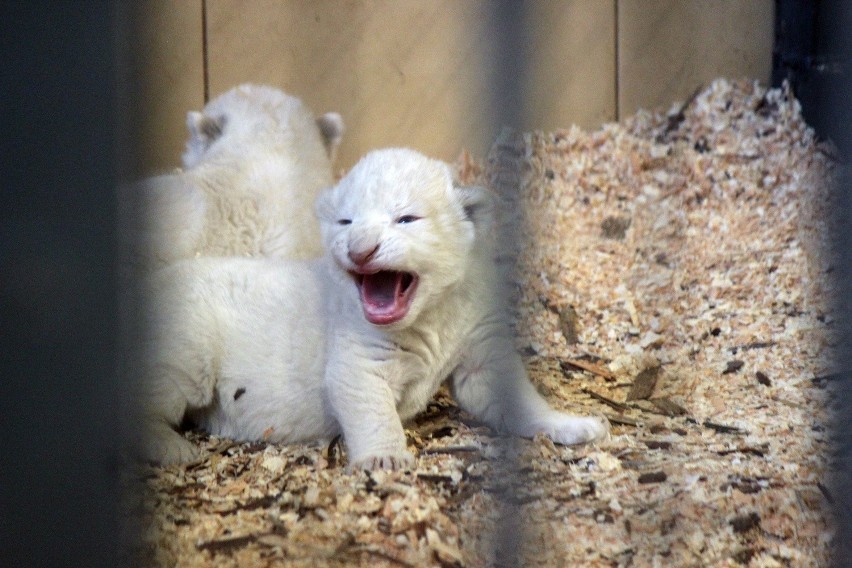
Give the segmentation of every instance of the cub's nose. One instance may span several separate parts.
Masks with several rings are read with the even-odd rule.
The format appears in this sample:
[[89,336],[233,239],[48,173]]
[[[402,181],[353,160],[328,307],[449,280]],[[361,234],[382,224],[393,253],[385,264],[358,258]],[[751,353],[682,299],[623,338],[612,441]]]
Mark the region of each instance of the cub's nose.
[[379,249],[379,244],[377,244],[371,248],[360,249],[362,250],[350,248],[348,254],[349,259],[357,266],[363,266],[369,262]]

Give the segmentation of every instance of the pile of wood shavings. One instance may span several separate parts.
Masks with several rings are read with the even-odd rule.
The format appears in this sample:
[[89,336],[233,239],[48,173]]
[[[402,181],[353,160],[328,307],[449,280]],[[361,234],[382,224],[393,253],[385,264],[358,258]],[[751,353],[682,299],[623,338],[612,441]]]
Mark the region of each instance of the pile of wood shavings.
[[[527,135],[516,141],[526,164],[521,201],[526,205],[526,244],[521,257],[518,340],[534,382],[556,407],[583,413],[604,413],[613,423],[611,440],[584,447],[560,447],[543,437],[530,441],[504,441],[457,409],[444,391],[408,428],[410,447],[419,457],[413,472],[344,473],[345,447],[239,444],[189,433],[212,454],[196,464],[129,472],[149,490],[134,497],[130,514],[146,519],[141,564],[193,566],[359,565],[382,566],[487,566],[516,554],[525,565],[644,566],[819,566],[827,563],[831,532],[827,517],[826,477],[830,319],[824,224],[831,159],[802,120],[799,105],[787,90],[765,90],[756,85],[719,80],[667,113],[644,113],[589,134],[577,129]],[[489,166],[461,159],[458,176],[468,182],[489,180]]]

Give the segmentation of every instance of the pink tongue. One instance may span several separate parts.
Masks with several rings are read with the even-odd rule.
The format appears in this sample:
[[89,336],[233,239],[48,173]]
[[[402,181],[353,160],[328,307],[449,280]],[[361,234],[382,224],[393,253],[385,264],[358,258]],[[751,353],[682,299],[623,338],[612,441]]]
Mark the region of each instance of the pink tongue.
[[363,299],[372,308],[378,311],[384,311],[392,309],[400,296],[401,283],[403,275],[402,272],[383,271],[375,274],[364,276],[362,284]]
[[360,277],[360,291],[363,311],[367,320],[373,324],[384,325],[397,322],[407,315],[417,283],[416,277],[409,273],[393,271],[381,271],[374,274],[365,274]]

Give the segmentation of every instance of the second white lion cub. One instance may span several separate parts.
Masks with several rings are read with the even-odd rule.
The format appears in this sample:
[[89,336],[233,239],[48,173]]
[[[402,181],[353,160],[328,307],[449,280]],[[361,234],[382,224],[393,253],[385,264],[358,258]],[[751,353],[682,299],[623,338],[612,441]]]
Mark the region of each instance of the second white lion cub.
[[198,449],[174,430],[187,412],[207,431],[236,439],[298,442],[328,438],[342,431],[349,451],[350,468],[400,468],[412,465],[402,424],[425,407],[442,382],[449,377],[452,392],[461,407],[497,429],[529,438],[540,431],[561,444],[588,442],[607,434],[606,424],[596,418],[571,416],[551,409],[529,381],[496,296],[497,292],[491,224],[492,196],[486,189],[454,186],[448,166],[409,150],[391,149],[369,153],[337,185],[321,194],[316,206],[327,255],[315,261],[285,261],[270,259],[201,259],[180,263],[158,276],[158,319],[152,340],[146,406],[147,458],[161,462],[183,461],[195,456]]
[[124,207],[126,261],[131,267],[152,270],[177,261],[198,256],[272,256],[280,258],[313,258],[322,254],[317,222],[311,211],[318,192],[333,183],[332,162],[343,133],[343,121],[337,113],[328,113],[318,118],[298,99],[272,87],[246,84],[229,90],[209,102],[201,112],[192,111],[187,114],[188,138],[181,171],[148,179],[124,189],[121,202]]

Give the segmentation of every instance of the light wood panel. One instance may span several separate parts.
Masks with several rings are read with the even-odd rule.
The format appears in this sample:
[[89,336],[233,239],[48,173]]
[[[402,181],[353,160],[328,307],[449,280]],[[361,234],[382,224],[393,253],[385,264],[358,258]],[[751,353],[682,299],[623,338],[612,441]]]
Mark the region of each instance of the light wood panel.
[[618,0],[618,74],[619,106],[621,117],[630,115],[640,108],[653,108],[685,99],[699,86],[719,77],[757,79],[766,84],[770,80],[774,29],[774,2],[770,0]]
[[407,145],[439,158],[453,161],[463,147],[482,158],[504,123],[496,104],[495,78],[508,70],[495,67],[501,42],[512,41],[520,47],[525,66],[509,79],[523,96],[523,113],[512,127],[551,130],[576,124],[589,130],[643,108],[667,106],[688,96],[699,85],[721,76],[770,80],[774,2],[768,0],[531,0],[518,4],[520,26],[510,26],[509,37],[495,25],[492,2],[445,0],[150,0],[133,6],[143,24],[132,41],[144,64],[136,98],[147,103],[134,119],[144,150],[138,158],[139,170],[149,174],[179,165],[185,137],[185,112],[203,107],[205,88],[212,97],[242,82],[268,83],[302,98],[316,113],[339,111],[348,125],[338,165],[345,169],[373,147]]
[[590,1],[586,0],[568,1],[538,0],[526,3],[529,8],[527,27],[531,36],[530,65],[527,82],[527,128],[549,131],[575,124],[586,129],[594,129],[604,122],[616,120],[615,49],[615,1]]
[[126,78],[131,90],[125,97],[130,116],[127,127],[138,143],[134,163],[129,166],[131,177],[150,175],[178,167],[186,138],[185,118],[188,111],[204,106],[204,50],[202,16],[202,0],[147,0],[133,5],[126,14],[131,20],[126,64],[134,76]]
[[464,142],[484,144],[480,111],[485,86],[481,48],[476,30],[485,6],[480,3],[388,1],[359,2],[297,1],[284,3],[266,0],[253,3],[250,11],[238,0],[209,0],[208,9],[211,95],[217,94],[238,83],[249,81],[272,84],[302,98],[315,112],[338,111],[343,115],[348,128],[339,154],[341,166],[348,167],[370,148],[402,145],[411,146],[441,158],[453,160]]
[[[454,160],[463,147],[482,157],[502,126],[490,91],[496,71],[492,63],[496,42],[506,39],[495,36],[490,3],[443,0],[424,2],[410,0],[337,1],[207,0],[209,81],[211,96],[242,82],[270,83],[302,98],[316,112],[341,111],[348,128],[340,154],[340,165],[346,168],[372,147],[406,145],[445,160]],[[576,122],[589,127],[614,117],[614,3],[574,0],[562,2],[537,1],[527,4],[529,21],[534,30],[529,39],[528,77],[535,84],[526,90],[528,124],[547,129]]]

